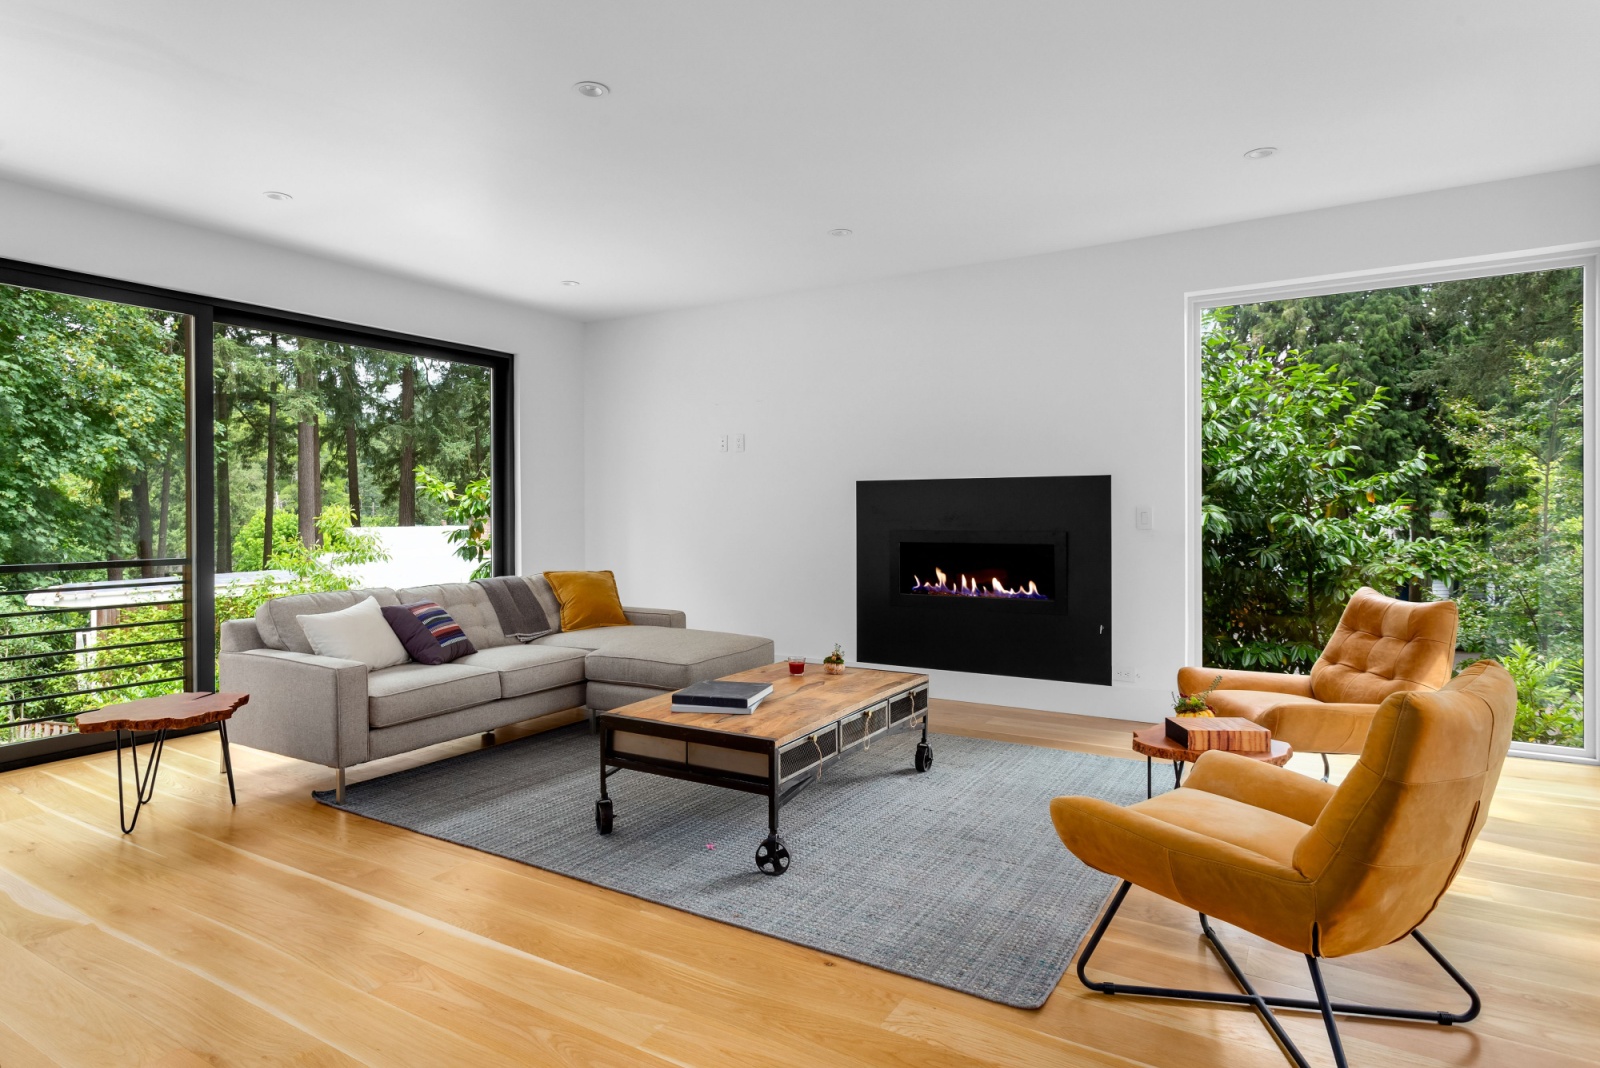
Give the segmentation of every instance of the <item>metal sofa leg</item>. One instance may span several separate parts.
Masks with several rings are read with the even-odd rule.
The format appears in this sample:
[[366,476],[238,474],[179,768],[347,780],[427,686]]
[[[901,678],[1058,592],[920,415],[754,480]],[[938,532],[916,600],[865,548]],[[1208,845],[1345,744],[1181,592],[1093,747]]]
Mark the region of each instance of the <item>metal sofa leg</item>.
[[341,767],[336,771],[336,803],[343,803],[345,799],[345,769]]

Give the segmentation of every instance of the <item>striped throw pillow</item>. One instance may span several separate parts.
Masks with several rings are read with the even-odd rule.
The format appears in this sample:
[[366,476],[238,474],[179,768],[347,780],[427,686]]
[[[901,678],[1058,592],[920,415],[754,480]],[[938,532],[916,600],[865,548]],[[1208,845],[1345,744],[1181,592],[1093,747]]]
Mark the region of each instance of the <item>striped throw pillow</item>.
[[422,664],[442,664],[477,651],[459,624],[436,602],[422,601],[403,605],[384,607],[383,615],[412,659]]

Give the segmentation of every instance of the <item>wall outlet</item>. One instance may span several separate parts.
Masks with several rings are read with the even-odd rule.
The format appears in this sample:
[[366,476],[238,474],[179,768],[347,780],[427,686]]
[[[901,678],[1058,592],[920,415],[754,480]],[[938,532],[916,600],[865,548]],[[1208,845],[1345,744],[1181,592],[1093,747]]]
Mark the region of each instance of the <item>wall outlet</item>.
[[719,436],[718,443],[718,447],[719,451],[725,453],[729,451],[729,435],[724,434]]
[[1114,669],[1114,683],[1136,684],[1142,680],[1142,673],[1138,668],[1125,666]]
[[745,434],[739,433],[734,436],[734,452],[745,452]]
[[1135,525],[1138,530],[1150,531],[1154,529],[1153,510],[1152,506],[1142,505],[1135,508]]

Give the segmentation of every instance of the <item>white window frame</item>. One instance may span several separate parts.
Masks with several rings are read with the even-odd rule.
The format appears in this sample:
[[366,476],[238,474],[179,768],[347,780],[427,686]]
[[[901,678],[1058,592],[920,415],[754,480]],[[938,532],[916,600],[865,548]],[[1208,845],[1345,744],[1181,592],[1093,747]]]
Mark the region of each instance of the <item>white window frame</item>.
[[1596,600],[1599,590],[1594,523],[1600,520],[1599,470],[1592,470],[1597,456],[1597,392],[1596,316],[1600,309],[1600,243],[1587,243],[1532,250],[1185,293],[1185,486],[1184,515],[1186,600],[1185,647],[1188,663],[1201,663],[1203,595],[1201,516],[1201,322],[1204,312],[1219,307],[1580,266],[1584,272],[1584,446],[1587,465],[1584,488],[1584,676],[1585,744],[1581,750],[1514,741],[1513,754],[1569,762],[1600,764],[1600,733],[1597,729],[1595,646],[1598,626]]

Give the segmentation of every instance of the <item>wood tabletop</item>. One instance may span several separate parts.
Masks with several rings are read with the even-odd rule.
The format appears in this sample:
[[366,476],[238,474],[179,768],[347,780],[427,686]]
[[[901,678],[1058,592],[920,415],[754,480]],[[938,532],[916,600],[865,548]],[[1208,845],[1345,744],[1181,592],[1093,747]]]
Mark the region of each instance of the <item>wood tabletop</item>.
[[108,706],[77,716],[77,726],[80,732],[123,730],[154,730],[187,728],[230,718],[236,709],[248,702],[249,693],[202,693],[186,692],[132,700]]
[[[1151,757],[1192,763],[1206,750],[1189,750],[1166,736],[1164,722],[1153,726],[1134,731],[1132,745],[1135,752]],[[1268,751],[1243,752],[1236,754],[1282,767],[1293,754],[1292,748],[1285,742],[1273,738]]]
[[732,681],[773,683],[773,693],[763,700],[752,714],[676,713],[671,711],[670,692],[615,709],[601,715],[667,723],[677,726],[771,740],[778,746],[856,711],[929,681],[927,675],[850,667],[841,675],[825,675],[820,665],[809,664],[802,675],[790,675],[787,663],[779,663],[725,676]]

